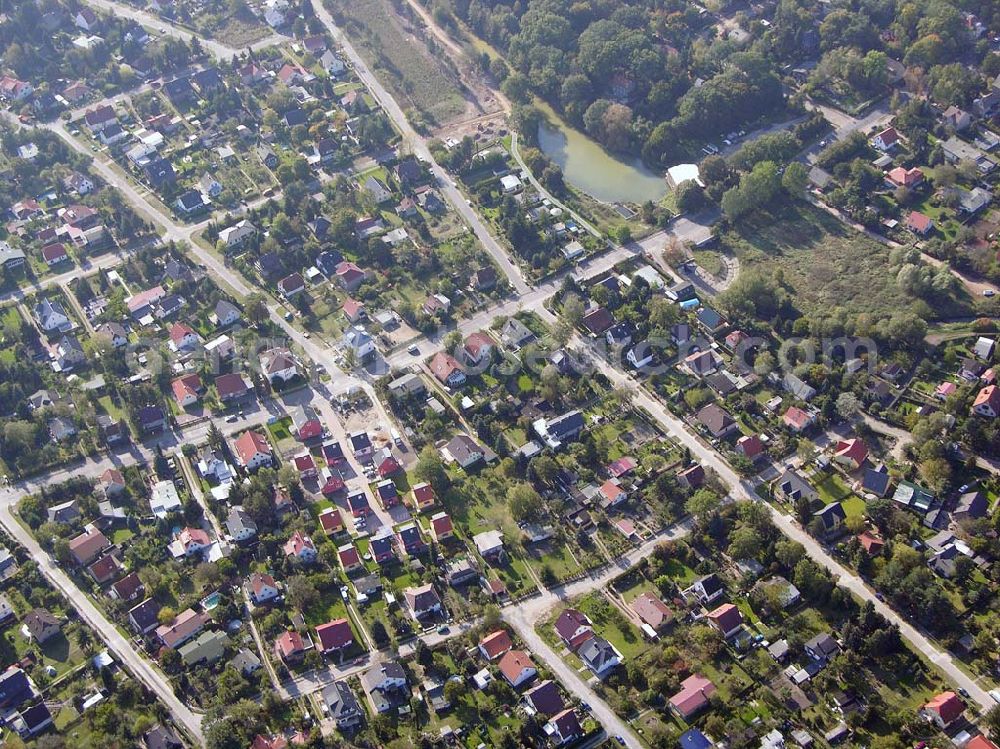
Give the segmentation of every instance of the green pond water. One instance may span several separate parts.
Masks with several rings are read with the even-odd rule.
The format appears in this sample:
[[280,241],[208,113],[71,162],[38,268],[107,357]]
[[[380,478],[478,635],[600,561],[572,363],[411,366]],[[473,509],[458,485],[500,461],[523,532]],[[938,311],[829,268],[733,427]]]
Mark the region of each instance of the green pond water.
[[667,186],[663,175],[654,172],[645,167],[639,159],[625,161],[609,153],[591,138],[563,122],[551,108],[541,103],[535,103],[549,118],[539,126],[538,139],[540,150],[562,169],[566,181],[576,188],[603,202],[640,203],[650,200],[657,202],[667,194]]

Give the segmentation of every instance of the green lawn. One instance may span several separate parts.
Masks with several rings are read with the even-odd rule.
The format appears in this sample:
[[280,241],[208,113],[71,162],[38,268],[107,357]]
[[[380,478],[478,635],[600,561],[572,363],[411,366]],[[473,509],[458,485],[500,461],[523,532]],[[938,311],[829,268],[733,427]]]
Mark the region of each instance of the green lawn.
[[[829,314],[839,309],[855,314],[862,312],[885,318],[898,311],[915,309],[920,301],[902,290],[895,281],[896,272],[889,262],[890,249],[845,225],[824,211],[801,203],[781,206],[780,216],[762,215],[724,234],[720,239],[721,249],[732,252],[742,261],[744,271],[757,269],[770,278],[779,270],[796,307],[807,313],[815,312]],[[936,299],[932,311],[935,316],[945,317],[968,315],[971,301],[963,288],[958,297]]]
[[866,511],[866,502],[860,497],[853,494],[842,501],[842,505],[845,512],[848,517],[863,517]]
[[638,629],[628,622],[624,614],[599,593],[593,593],[580,600],[577,605],[578,609],[590,618],[597,633],[606,639],[628,660],[638,657],[648,646]]
[[276,442],[280,443],[285,440],[289,440],[293,439],[290,430],[292,424],[292,420],[290,416],[285,416],[273,423],[267,425],[268,430]]
[[835,473],[829,473],[820,480],[815,480],[814,483],[818,493],[825,504],[842,501],[850,495],[850,490]]

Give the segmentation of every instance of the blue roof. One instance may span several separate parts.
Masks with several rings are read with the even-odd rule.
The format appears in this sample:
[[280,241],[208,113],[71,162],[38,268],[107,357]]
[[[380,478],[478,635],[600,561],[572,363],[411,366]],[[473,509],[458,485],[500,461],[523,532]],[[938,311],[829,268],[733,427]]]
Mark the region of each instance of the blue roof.
[[693,728],[681,735],[679,741],[682,749],[708,749],[713,746],[712,743],[700,730]]

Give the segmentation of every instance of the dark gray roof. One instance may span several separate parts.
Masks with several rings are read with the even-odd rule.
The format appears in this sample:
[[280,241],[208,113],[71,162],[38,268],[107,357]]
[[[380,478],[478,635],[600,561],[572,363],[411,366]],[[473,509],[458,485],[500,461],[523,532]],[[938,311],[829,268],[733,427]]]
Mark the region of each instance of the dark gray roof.
[[546,426],[547,432],[551,437],[561,440],[567,436],[574,435],[580,432],[584,426],[584,418],[581,412],[577,410],[573,410],[547,422]]
[[591,667],[596,671],[602,671],[606,668],[608,663],[618,656],[609,642],[602,637],[596,636],[587,640],[579,649],[578,654],[585,664]]
[[796,471],[788,468],[779,478],[777,483],[783,493],[793,499],[797,499],[803,497],[810,501],[812,501],[818,498],[818,494],[809,482]]
[[863,481],[863,487],[865,491],[875,494],[880,497],[885,495],[888,489],[890,481],[890,477],[888,472],[883,466],[878,469],[874,468],[866,468]]
[[322,699],[329,709],[330,717],[336,721],[345,721],[361,716],[360,706],[353,692],[345,681],[337,681],[322,691]]

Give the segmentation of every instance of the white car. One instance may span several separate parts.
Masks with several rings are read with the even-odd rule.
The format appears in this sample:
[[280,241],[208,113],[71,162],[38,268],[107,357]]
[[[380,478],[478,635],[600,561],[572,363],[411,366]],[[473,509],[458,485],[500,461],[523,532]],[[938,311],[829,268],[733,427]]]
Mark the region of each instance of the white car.
[[992,297],[996,295],[996,291],[995,290],[991,288],[987,288],[982,291],[982,295],[985,297]]

